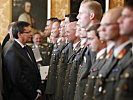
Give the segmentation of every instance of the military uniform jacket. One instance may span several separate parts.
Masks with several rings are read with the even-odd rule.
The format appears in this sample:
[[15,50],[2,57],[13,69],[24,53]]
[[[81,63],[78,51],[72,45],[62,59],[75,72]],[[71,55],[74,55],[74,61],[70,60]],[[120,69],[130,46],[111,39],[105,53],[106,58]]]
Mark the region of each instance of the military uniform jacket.
[[64,85],[63,90],[63,100],[70,100],[68,94],[68,87],[70,83],[69,80],[70,73],[72,69],[72,65],[74,61],[74,59],[77,54],[78,53],[79,53],[81,49],[78,47],[80,47],[80,43],[78,43],[77,49],[73,50],[72,54],[68,57],[67,68],[66,72]]
[[86,79],[82,77],[85,77],[88,72],[87,73],[89,66],[90,68],[91,61],[89,60],[91,60],[89,52],[89,49],[87,45],[86,48],[85,46],[83,52],[85,53],[81,56],[83,56],[82,59],[82,60],[79,66],[77,77],[76,87],[75,91],[74,100],[81,100],[82,99],[84,87],[83,84],[86,83],[86,80],[83,79]]
[[96,61],[92,66],[89,71],[88,80],[87,84],[86,82],[84,97],[83,100],[92,100],[92,97],[94,89],[95,82],[99,71],[102,67],[106,61],[105,55],[107,54],[105,53],[106,51],[96,60]]
[[66,100],[73,100],[74,98],[76,85],[77,77],[79,66],[83,58],[83,56],[85,52],[84,48],[85,50],[85,45],[83,48],[81,45],[79,52],[76,53],[76,55],[73,60],[69,75],[68,79],[69,85],[68,83],[67,94],[68,99]]
[[65,77],[67,68],[67,64],[69,55],[71,55],[72,51],[72,43],[67,44],[66,46],[62,51],[61,56],[59,60],[59,63],[57,77],[58,77],[57,80],[57,84],[55,98],[57,100],[62,100],[63,98],[63,89]]
[[[52,44],[46,43],[44,43],[44,44],[38,47],[42,58],[42,61],[41,61],[37,63],[42,65],[40,66],[46,66],[50,65],[50,61],[53,48]],[[30,46],[33,48],[31,49],[35,49],[36,48],[35,45]]]
[[54,47],[51,58],[50,63],[48,75],[48,78],[45,92],[47,93],[45,94],[55,94],[56,89],[57,77],[57,68],[60,55],[60,54],[62,50],[65,46],[67,44],[62,44],[60,45],[54,45]]
[[125,70],[122,72],[120,77],[118,83],[115,93],[115,99],[113,100],[133,100],[133,84],[132,86],[133,82],[133,55],[132,58],[128,60],[126,64],[125,65]]
[[110,59],[108,60],[104,66],[103,66],[98,75],[98,81],[96,83],[96,89],[94,91],[94,95],[96,95],[92,98],[96,98],[98,100],[114,100],[114,99],[116,84],[119,78],[120,74],[120,73],[123,69],[123,65],[128,61],[126,60],[130,58],[130,51],[129,51],[131,47],[131,44],[129,44],[123,48],[117,57],[116,59],[114,56],[115,55],[111,55]]

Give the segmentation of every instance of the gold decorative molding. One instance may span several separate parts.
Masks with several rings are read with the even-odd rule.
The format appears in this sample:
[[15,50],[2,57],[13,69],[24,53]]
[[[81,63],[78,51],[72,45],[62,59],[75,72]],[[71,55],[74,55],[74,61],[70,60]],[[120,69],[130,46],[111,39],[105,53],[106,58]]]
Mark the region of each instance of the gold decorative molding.
[[109,3],[109,7],[110,9],[116,7],[124,6],[124,1],[126,0],[110,0]]
[[51,0],[51,17],[56,17],[60,19],[63,19],[65,15],[70,13],[70,0]]
[[8,30],[8,26],[11,21],[11,8],[12,0],[1,0],[0,3],[0,41],[1,43],[7,34]]

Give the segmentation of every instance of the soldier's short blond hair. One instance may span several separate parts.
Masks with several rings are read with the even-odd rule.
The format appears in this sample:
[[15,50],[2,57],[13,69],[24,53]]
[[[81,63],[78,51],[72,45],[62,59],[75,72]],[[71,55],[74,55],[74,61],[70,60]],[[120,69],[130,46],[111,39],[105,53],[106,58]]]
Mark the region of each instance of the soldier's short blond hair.
[[88,12],[90,10],[94,12],[95,16],[97,19],[98,20],[100,21],[103,15],[103,12],[101,4],[99,2],[92,0],[84,0],[80,3],[82,4],[80,5],[85,4],[87,5]]

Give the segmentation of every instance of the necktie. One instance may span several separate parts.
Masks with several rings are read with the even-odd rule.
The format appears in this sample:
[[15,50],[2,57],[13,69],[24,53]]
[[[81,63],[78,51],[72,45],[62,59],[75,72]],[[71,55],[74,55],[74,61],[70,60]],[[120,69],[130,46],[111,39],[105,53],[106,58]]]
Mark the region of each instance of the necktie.
[[27,47],[25,45],[23,48],[25,53],[31,61],[32,61],[32,60]]

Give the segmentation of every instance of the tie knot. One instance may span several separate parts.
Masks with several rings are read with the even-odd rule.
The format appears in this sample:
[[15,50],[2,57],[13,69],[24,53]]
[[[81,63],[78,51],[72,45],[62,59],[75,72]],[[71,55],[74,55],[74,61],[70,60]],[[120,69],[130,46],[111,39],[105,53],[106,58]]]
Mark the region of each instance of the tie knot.
[[24,46],[23,49],[27,51],[27,46]]

